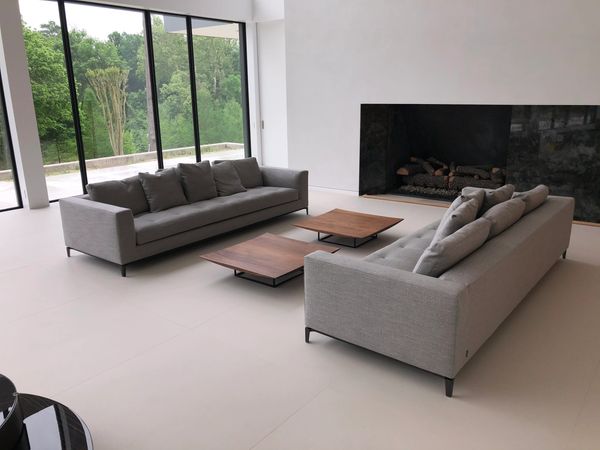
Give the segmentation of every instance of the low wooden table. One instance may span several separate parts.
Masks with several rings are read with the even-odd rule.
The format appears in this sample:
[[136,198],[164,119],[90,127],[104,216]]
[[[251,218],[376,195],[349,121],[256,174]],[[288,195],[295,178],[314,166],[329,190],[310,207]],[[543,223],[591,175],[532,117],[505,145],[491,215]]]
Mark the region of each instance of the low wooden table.
[[[303,220],[295,224],[294,226],[318,232],[318,241],[324,241],[355,248],[358,247],[371,240],[376,239],[378,234],[401,222],[404,218],[389,217],[362,213],[340,209],[335,209],[326,213]],[[346,244],[339,241],[331,242],[331,237],[340,237],[346,239],[351,239],[352,245]],[[327,234],[321,238],[321,233]]]
[[334,253],[340,249],[313,243],[309,243],[267,233],[253,239],[213,252],[201,255],[201,258],[234,270],[235,276],[275,287],[304,273],[304,256],[318,250]]

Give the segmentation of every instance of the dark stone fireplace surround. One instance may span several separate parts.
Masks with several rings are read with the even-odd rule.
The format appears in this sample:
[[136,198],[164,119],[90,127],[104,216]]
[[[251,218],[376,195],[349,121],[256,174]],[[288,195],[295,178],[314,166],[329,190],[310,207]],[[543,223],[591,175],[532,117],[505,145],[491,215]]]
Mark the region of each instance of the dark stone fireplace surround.
[[398,168],[409,162],[411,156],[425,158],[434,157],[448,163],[468,165],[491,165],[506,168],[506,182],[514,184],[517,190],[527,190],[539,184],[547,184],[553,194],[573,196],[576,200],[575,219],[600,223],[600,106],[469,105],[398,104],[362,104],[361,110],[359,194],[396,193],[403,179],[395,173]]

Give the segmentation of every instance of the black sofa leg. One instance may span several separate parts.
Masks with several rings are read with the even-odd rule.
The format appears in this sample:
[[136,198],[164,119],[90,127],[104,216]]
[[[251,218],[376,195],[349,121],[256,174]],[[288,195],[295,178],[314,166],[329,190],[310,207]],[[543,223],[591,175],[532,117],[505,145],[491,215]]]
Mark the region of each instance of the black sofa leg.
[[446,397],[447,397],[451,398],[453,395],[454,379],[444,377],[445,383],[445,391]]
[[122,277],[126,277],[126,265],[122,265],[120,266],[121,268],[121,275]]
[[562,258],[565,259],[566,259],[567,251],[568,250],[565,250],[562,255]]
[[309,211],[308,207],[305,208],[306,214],[307,215],[309,215]]
[[70,257],[71,255],[70,250],[71,252],[71,248],[67,246],[66,249],[67,257]]
[[310,335],[310,331],[311,333],[312,329],[308,327],[305,327],[305,343],[309,343]]

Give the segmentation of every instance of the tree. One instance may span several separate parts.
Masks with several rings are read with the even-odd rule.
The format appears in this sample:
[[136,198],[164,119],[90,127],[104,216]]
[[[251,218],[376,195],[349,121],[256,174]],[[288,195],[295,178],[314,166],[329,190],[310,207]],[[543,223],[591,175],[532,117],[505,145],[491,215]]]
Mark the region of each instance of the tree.
[[110,142],[114,155],[124,155],[124,133],[126,117],[126,107],[128,70],[117,67],[110,67],[106,69],[87,70],[86,77],[97,98],[102,110],[108,130]]

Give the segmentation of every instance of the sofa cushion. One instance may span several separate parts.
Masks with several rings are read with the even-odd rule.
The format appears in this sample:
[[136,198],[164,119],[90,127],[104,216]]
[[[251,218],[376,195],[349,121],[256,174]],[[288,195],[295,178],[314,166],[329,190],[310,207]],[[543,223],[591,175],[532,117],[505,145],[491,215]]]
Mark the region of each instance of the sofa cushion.
[[120,180],[114,180],[88,184],[86,188],[91,200],[112,205],[130,209],[134,215],[148,211],[149,207],[140,179],[136,176]]
[[[486,211],[497,204],[508,200],[512,197],[515,188],[513,184],[508,184],[496,189],[484,189],[485,195],[483,205],[480,211],[481,216]],[[470,194],[477,190],[482,188],[467,187],[462,190],[462,194]]]
[[216,197],[218,195],[211,166],[209,161],[202,161],[195,164],[189,164],[179,163],[177,168],[187,200],[191,203]]
[[494,206],[485,212],[481,217],[490,221],[491,224],[490,237],[494,237],[501,233],[519,220],[522,216],[525,210],[525,202],[519,198],[515,198],[498,204]]
[[219,197],[186,205],[155,213],[146,213],[134,218],[134,223],[138,245],[140,245],[217,222],[297,200],[299,195],[297,190],[288,188],[270,187],[265,186],[250,189],[241,193],[223,197]]
[[549,188],[546,186],[541,184],[536,187],[528,191],[522,192],[516,192],[513,194],[513,198],[519,198],[523,200],[526,206],[524,213],[524,215],[527,214],[535,209],[545,202],[549,194]]
[[[251,188],[261,186],[263,185],[263,180],[261,171],[256,158],[253,157],[234,160],[229,160],[233,165],[237,172],[242,184],[245,188]],[[218,164],[225,161],[217,160],[214,164]]]
[[464,226],[452,234],[436,242],[433,242],[423,253],[414,267],[413,272],[434,277],[437,277],[466,257],[483,245],[487,239],[490,232],[491,222],[484,218],[480,218]]
[[150,212],[159,212],[177,206],[183,205],[188,203],[175,168],[171,168],[160,171],[155,174],[143,173],[139,173],[139,178],[143,188],[147,200],[150,207]]
[[[475,220],[480,207],[480,203],[478,198],[471,198],[465,201],[460,195],[445,213],[440,223],[432,240],[434,242],[441,240],[455,232],[467,224]],[[453,207],[455,203],[459,205]]]
[[214,179],[216,184],[216,188],[219,196],[226,196],[242,192],[246,190],[242,184],[239,176],[231,161],[225,161],[212,165]]

